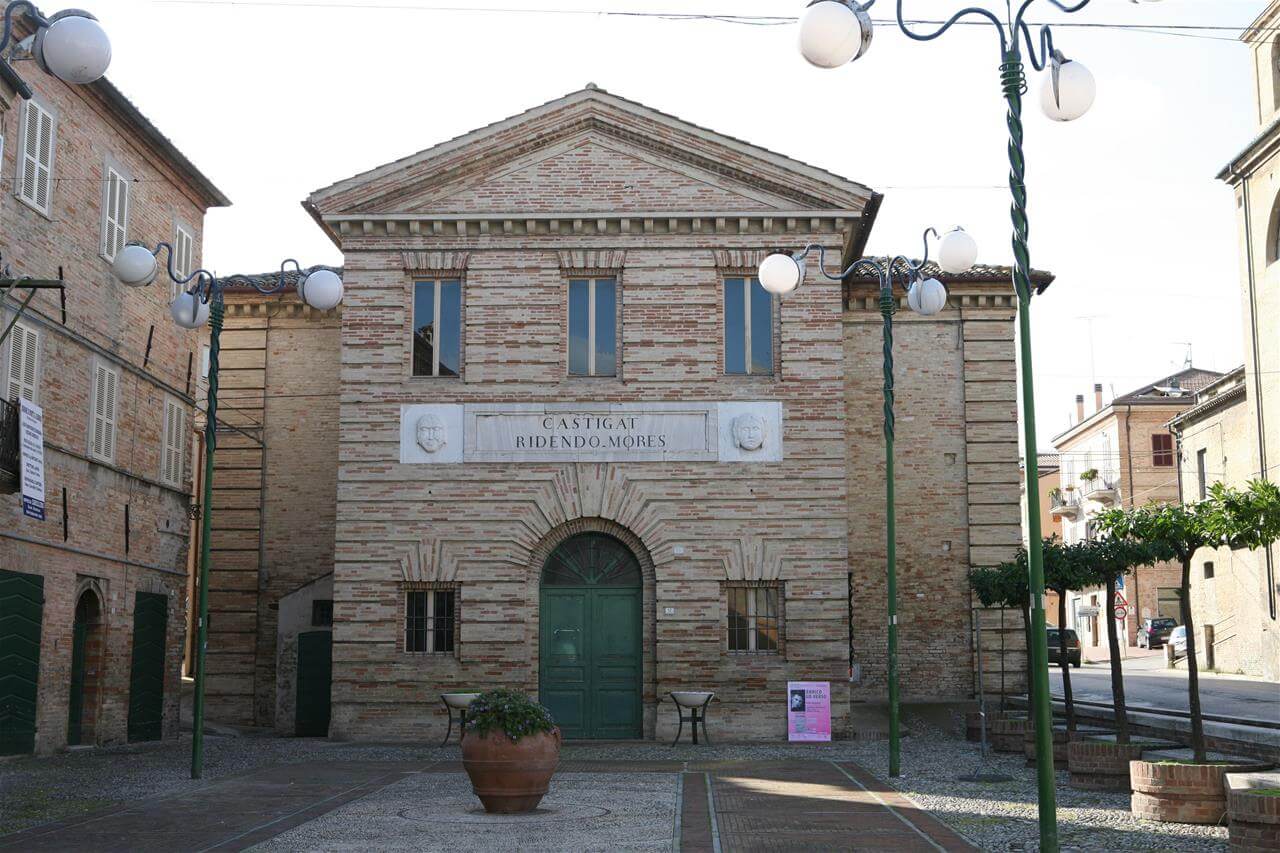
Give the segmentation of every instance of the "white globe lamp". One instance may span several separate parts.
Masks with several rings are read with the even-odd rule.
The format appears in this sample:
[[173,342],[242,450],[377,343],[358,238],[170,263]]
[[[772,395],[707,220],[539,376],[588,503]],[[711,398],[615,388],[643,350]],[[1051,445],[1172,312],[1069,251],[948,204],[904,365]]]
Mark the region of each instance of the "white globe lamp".
[[1096,82],[1090,71],[1078,61],[1066,61],[1057,66],[1055,86],[1055,74],[1052,69],[1045,77],[1041,90],[1041,107],[1046,116],[1055,121],[1066,122],[1080,118],[1091,108],[1096,95]]
[[951,274],[958,274],[968,271],[976,262],[978,251],[977,243],[964,229],[956,228],[942,237],[939,244],[938,257],[938,263],[942,270]]
[[776,253],[767,256],[759,265],[758,275],[762,288],[771,294],[784,295],[793,292],[800,284],[804,275],[804,263],[789,254]]
[[298,290],[301,297],[310,307],[320,311],[328,311],[334,308],[342,301],[344,290],[342,279],[333,271],[322,269],[311,272],[299,281]]
[[869,48],[873,31],[870,15],[852,0],[815,0],[807,8],[801,20],[799,42],[802,55],[810,64],[823,68],[837,68],[862,56]]
[[944,308],[947,301],[947,292],[943,284],[935,278],[931,278],[914,282],[908,289],[908,305],[914,312],[923,316],[931,316],[936,314]]
[[133,244],[125,246],[118,251],[112,265],[112,270],[115,277],[124,284],[131,287],[139,287],[148,285],[155,279],[158,268],[156,259],[150,250],[143,246]]
[[208,304],[192,293],[182,292],[173,301],[170,306],[170,313],[172,318],[177,325],[186,329],[195,329],[205,325],[209,315],[209,308]]
[[33,53],[39,65],[48,72],[69,83],[82,85],[94,82],[104,75],[110,63],[112,53],[110,41],[104,30],[93,16],[80,10],[67,10],[52,16],[50,25],[37,31]]

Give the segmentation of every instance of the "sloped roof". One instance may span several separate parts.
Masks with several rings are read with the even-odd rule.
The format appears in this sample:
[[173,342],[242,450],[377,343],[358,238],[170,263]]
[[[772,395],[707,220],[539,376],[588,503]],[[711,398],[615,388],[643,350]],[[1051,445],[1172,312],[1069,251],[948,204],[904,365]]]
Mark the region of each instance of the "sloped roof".
[[513,152],[526,152],[573,131],[575,121],[595,121],[634,141],[654,138],[657,128],[670,135],[663,152],[667,156],[684,158],[720,175],[755,180],[772,192],[797,198],[796,209],[863,210],[875,194],[869,187],[822,169],[688,122],[589,84],[587,87],[386,164],[314,191],[303,204],[316,218],[347,212],[391,213],[406,185],[419,185],[434,181],[457,181],[464,173],[495,168],[495,164],[512,159]]
[[[257,294],[267,297],[258,288],[273,288],[280,282],[281,272],[278,270],[269,272],[256,274],[241,274],[233,276],[218,276],[223,282],[223,291],[228,294]],[[297,283],[302,273],[291,269],[284,272],[284,286],[280,292],[296,292]],[[341,276],[344,268],[318,265],[304,270],[310,272],[321,269],[331,271]]]
[[1222,378],[1223,374],[1219,372],[1191,367],[1182,370],[1117,397],[1112,401],[1112,405],[1154,404],[1167,404],[1183,401],[1189,404],[1193,401],[1196,392]]

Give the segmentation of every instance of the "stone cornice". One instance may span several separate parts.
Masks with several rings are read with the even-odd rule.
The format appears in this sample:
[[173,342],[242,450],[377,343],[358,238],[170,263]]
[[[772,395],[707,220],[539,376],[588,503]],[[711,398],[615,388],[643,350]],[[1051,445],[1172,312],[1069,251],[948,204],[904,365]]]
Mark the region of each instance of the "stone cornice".
[[[958,292],[955,288],[949,289],[947,304],[947,308],[972,309],[991,309],[1015,311],[1017,303],[1016,297],[1007,279],[999,282],[993,282],[993,291],[998,285],[1000,292],[969,290]],[[873,313],[878,316],[880,311],[878,292],[861,291],[847,297],[845,303],[845,313]],[[905,294],[898,292],[899,311],[909,311]]]
[[631,235],[637,236],[707,234],[745,235],[842,233],[858,221],[859,217],[846,211],[817,211],[763,212],[757,211],[736,213],[677,212],[597,213],[580,212],[523,214],[509,213],[438,215],[399,214],[366,214],[325,216],[323,222],[343,237],[493,237]]
[[341,304],[330,311],[322,312],[312,308],[301,301],[280,301],[279,294],[266,295],[255,292],[235,294],[234,298],[225,298],[225,315],[230,318],[261,318],[282,319],[305,318],[309,319],[340,318],[343,308]]

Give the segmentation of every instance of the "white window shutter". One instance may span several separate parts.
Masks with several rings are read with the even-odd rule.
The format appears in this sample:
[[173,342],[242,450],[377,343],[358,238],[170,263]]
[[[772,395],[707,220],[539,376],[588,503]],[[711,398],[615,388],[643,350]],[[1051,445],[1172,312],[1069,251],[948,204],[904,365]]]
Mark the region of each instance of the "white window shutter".
[[94,371],[91,448],[92,455],[105,461],[113,462],[116,431],[116,406],[118,390],[118,374],[104,365],[96,364]]
[[114,260],[116,254],[127,242],[130,182],[108,165],[105,170],[103,236],[102,255],[109,260]]
[[54,124],[52,115],[33,101],[27,101],[25,108],[25,123],[21,154],[19,158],[19,196],[43,212],[48,213],[52,186],[52,171],[55,146]]
[[21,398],[34,402],[36,397],[39,349],[39,337],[36,331],[20,324],[15,324],[10,332],[9,371],[5,398],[10,401]]
[[172,399],[165,399],[165,410],[164,441],[162,451],[162,480],[171,485],[180,486],[184,480],[185,413],[181,405]]

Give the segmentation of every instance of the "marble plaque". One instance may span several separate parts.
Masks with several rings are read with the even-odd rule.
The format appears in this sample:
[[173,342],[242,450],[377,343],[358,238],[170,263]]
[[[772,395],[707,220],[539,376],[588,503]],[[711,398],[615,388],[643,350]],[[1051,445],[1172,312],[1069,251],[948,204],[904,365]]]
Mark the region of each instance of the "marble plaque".
[[401,406],[401,459],[403,463],[629,461],[777,462],[782,459],[782,405],[776,402],[690,403],[529,403]]

